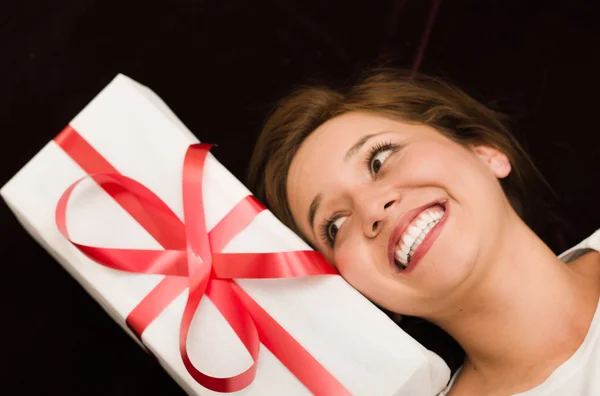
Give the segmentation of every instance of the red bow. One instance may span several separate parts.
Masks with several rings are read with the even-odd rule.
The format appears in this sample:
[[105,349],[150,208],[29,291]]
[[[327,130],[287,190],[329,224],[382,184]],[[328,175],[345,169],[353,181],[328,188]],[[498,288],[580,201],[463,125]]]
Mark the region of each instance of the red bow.
[[[204,163],[211,146],[206,144],[191,145],[186,152],[183,171],[183,193],[184,223],[180,220],[161,199],[143,185],[120,174],[71,127],[67,127],[55,140],[89,175],[109,194],[163,246],[164,250],[117,249],[82,245],[71,241],[66,225],[67,202],[73,190],[84,178],[71,185],[59,200],[56,211],[56,222],[60,232],[81,251],[93,260],[109,268],[138,273],[167,275],[128,316],[127,323],[139,338],[151,322],[178,296],[188,287],[189,293],[180,326],[179,339],[180,354],[187,370],[198,383],[211,390],[221,392],[233,392],[246,388],[255,378],[260,341],[314,394],[329,395],[350,394],[340,383],[247,294],[231,279],[238,278],[281,278],[337,274],[331,265],[317,252],[311,250],[273,253],[220,253],[227,243],[250,223],[264,208],[254,197],[248,196],[239,203],[208,233],[205,225],[202,185]],[[187,337],[190,325],[199,303],[206,293],[242,341],[253,359],[253,365],[241,374],[226,378],[211,377],[196,369],[187,355]]]

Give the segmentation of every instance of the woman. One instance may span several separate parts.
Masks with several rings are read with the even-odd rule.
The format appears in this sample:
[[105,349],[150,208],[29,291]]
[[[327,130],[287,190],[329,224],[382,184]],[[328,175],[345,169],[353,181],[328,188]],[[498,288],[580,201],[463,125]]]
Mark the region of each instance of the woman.
[[257,195],[286,224],[327,257],[351,285],[376,304],[390,312],[422,318],[444,329],[465,351],[464,361],[445,392],[451,395],[561,394],[600,394],[600,365],[600,256],[597,252],[600,232],[585,242],[586,250],[572,251],[570,265],[558,259],[526,223],[527,207],[537,208],[527,188],[541,180],[541,175],[496,114],[457,89],[436,79],[385,70],[373,73],[343,94],[326,88],[304,88],[281,102],[268,120],[256,146],[251,165],[250,182]]

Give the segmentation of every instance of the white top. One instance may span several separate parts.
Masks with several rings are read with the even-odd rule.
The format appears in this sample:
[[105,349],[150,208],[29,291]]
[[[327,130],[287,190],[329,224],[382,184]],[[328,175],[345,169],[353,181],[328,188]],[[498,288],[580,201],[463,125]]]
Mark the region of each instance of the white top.
[[[593,396],[600,395],[600,300],[587,335],[580,347],[570,358],[561,365],[541,384],[526,392],[516,394],[512,396],[562,396],[566,395]],[[600,228],[592,235],[559,256],[564,262],[568,263],[592,250],[600,251]],[[460,371],[460,368],[454,375],[445,389],[438,394],[438,396],[446,396]]]

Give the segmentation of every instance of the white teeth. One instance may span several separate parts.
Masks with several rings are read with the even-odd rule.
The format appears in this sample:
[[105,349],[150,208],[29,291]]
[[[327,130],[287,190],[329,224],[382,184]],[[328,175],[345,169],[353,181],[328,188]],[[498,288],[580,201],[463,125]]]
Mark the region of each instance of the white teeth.
[[418,227],[414,226],[410,226],[408,229],[408,233],[414,238],[418,238],[421,233],[422,233],[422,229]]
[[427,223],[429,223],[434,220],[432,216],[431,215],[427,213],[422,213],[420,217]]
[[398,252],[398,250],[395,254],[395,258],[402,263],[406,263],[408,260],[408,254],[403,252]]
[[394,257],[403,267],[407,266],[410,259],[425,238],[429,231],[441,220],[444,215],[444,211],[438,211],[436,212],[422,213],[413,225],[409,226],[402,238],[395,253]]
[[408,253],[404,253],[396,252],[394,256],[395,261],[401,266],[401,269],[407,268],[406,267],[409,260],[408,257]]
[[422,217],[416,221],[416,226],[423,230],[427,227],[428,224],[429,223],[421,219]]
[[414,246],[411,246],[410,252],[411,256],[412,256],[418,247],[424,239],[425,237],[425,235],[421,236],[423,237],[417,238],[417,239],[413,245]]
[[405,245],[410,247],[414,242],[415,240],[416,239],[409,234],[407,233],[403,236],[402,241]]

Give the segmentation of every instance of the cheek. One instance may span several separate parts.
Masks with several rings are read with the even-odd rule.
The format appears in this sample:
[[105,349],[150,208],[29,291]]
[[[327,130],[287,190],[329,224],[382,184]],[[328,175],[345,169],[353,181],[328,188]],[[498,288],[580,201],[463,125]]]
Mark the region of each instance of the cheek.
[[339,247],[334,258],[339,271],[346,281],[361,293],[368,294],[376,283],[375,274],[376,276],[374,258],[371,252],[363,241],[353,240],[346,240],[344,245]]
[[401,154],[393,164],[392,177],[399,178],[406,187],[438,186],[450,182],[452,178],[457,176],[455,170],[460,165],[460,156],[446,144],[428,141],[426,142],[414,142],[411,147]]
[[481,198],[489,198],[490,193],[502,192],[496,188],[497,182],[490,172],[485,170],[480,161],[467,150],[457,144],[450,142],[427,141],[415,143],[413,149],[396,163],[396,171],[402,174],[401,179],[410,187],[437,187],[441,188],[454,199],[461,202],[477,200],[481,202]]

